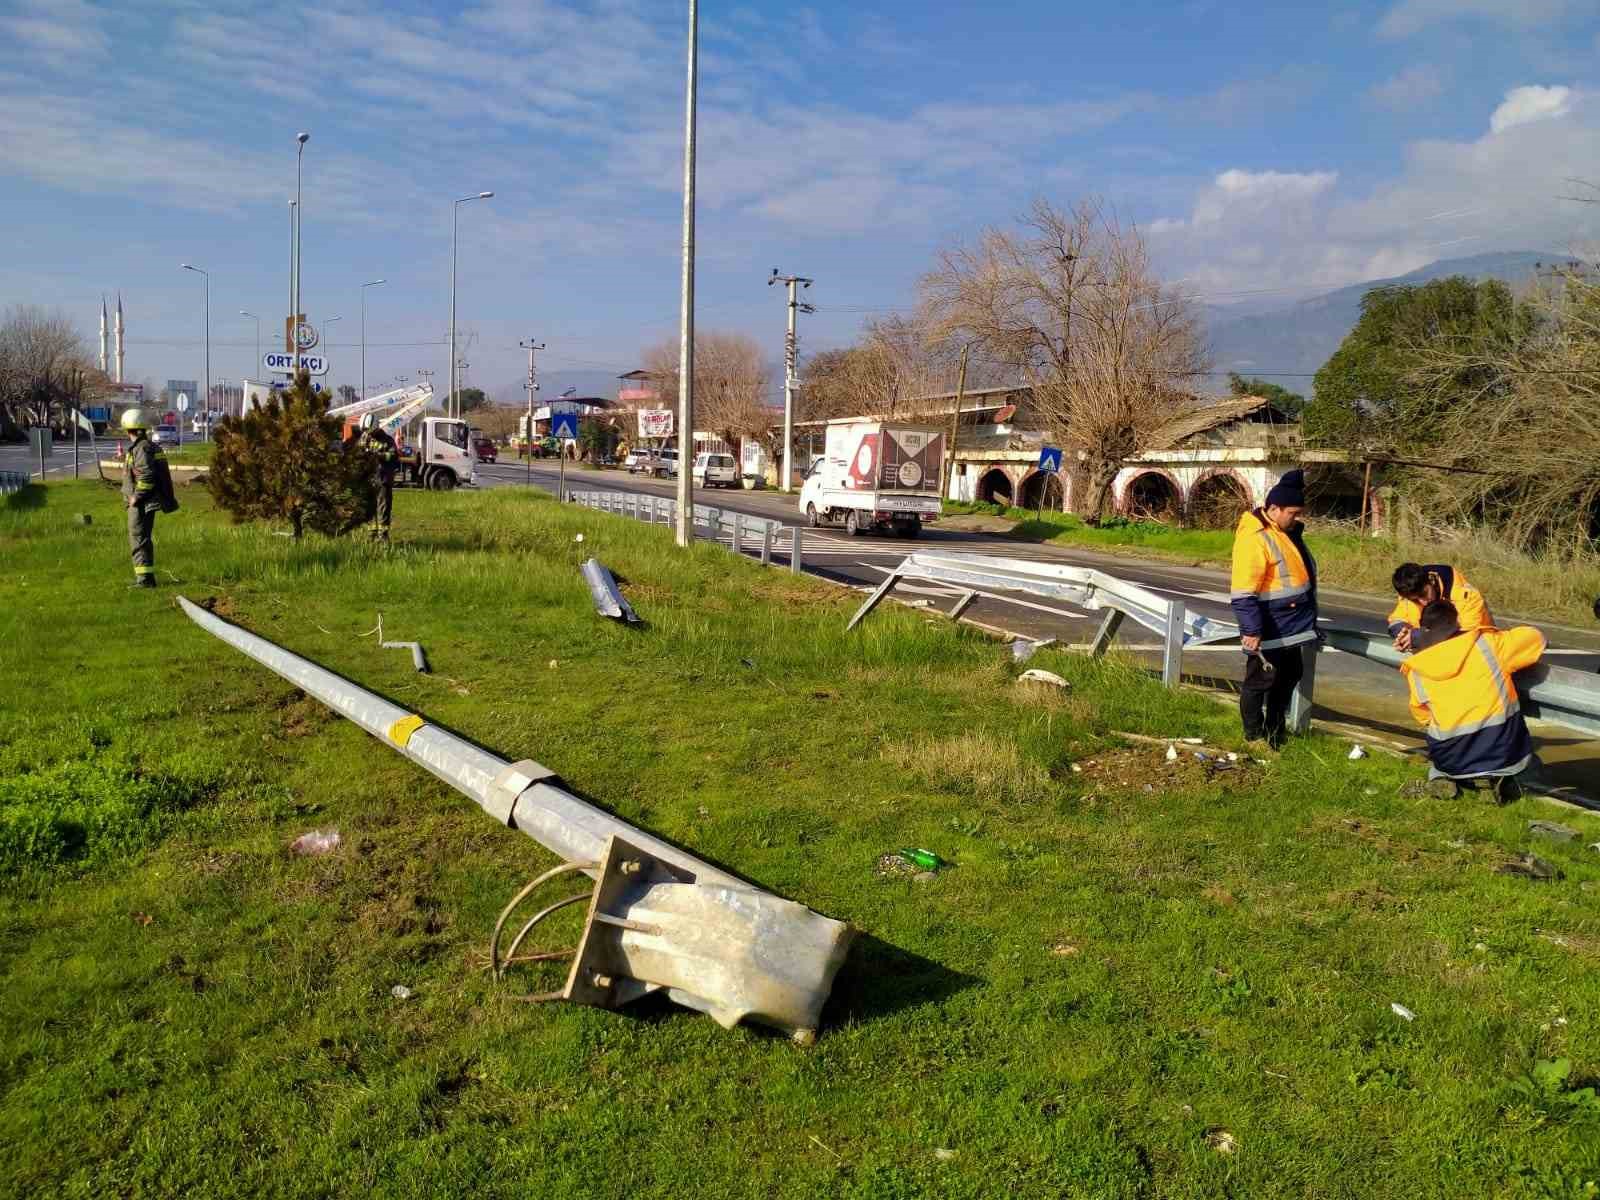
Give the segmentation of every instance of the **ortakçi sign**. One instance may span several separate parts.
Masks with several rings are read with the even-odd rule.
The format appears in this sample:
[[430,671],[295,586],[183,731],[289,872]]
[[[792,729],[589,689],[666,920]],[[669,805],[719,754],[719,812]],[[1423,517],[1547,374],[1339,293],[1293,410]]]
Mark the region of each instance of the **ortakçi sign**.
[[327,375],[329,367],[326,356],[305,354],[295,355],[278,352],[269,352],[263,356],[263,365],[268,371],[285,374],[294,374],[302,368],[312,375]]

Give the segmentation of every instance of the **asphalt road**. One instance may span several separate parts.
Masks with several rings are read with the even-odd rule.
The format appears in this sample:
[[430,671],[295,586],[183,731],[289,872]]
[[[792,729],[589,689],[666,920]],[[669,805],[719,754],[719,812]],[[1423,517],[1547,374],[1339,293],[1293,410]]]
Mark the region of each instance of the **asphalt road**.
[[[1227,578],[1218,571],[1014,540],[1001,534],[942,528],[935,522],[914,539],[875,534],[852,538],[841,529],[805,530],[802,559],[807,571],[862,589],[874,589],[901,558],[918,548],[1094,567],[1163,595],[1180,597],[1190,611],[1231,623]],[[1407,708],[1404,689],[1392,669],[1347,654],[1325,651],[1318,659],[1317,718],[1358,728],[1366,740],[1413,752],[1420,744],[1419,731]],[[977,601],[966,612],[967,618],[997,631],[1079,647],[1092,638],[1100,618],[1028,596],[1004,593]],[[1534,727],[1555,782],[1577,787],[1600,778],[1600,743],[1556,726]],[[774,492],[695,489],[696,502],[796,526],[804,524],[797,497]],[[1318,600],[1323,622],[1382,635],[1389,601],[1325,591]],[[1201,646],[1185,651],[1185,679],[1233,691],[1242,674],[1243,658],[1237,646]],[[676,481],[632,476],[621,470],[591,471],[567,464],[568,490],[597,490],[673,497]],[[1600,664],[1600,637],[1548,626],[1551,662],[1592,672]],[[529,473],[524,463],[479,464],[479,486],[523,486]],[[893,594],[903,600],[926,600],[932,608],[948,611],[957,593],[953,589],[901,584]],[[1119,642],[1154,664],[1160,663],[1156,637],[1127,620]],[[536,460],[531,470],[532,485],[553,493],[557,490],[558,466]],[[787,561],[790,542],[786,535],[775,543],[774,560]]]

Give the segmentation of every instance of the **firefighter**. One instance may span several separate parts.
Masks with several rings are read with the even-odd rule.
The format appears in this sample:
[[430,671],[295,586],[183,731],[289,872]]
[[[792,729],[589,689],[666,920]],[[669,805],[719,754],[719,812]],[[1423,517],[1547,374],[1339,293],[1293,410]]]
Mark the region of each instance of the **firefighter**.
[[1277,750],[1285,737],[1288,708],[1303,671],[1303,645],[1317,640],[1316,564],[1303,539],[1304,479],[1301,469],[1289,470],[1269,491],[1262,507],[1243,513],[1236,529],[1232,555],[1231,603],[1239,626],[1246,663],[1240,694],[1240,709],[1245,738]]
[[1407,681],[1412,714],[1425,728],[1431,792],[1444,797],[1457,796],[1460,780],[1490,784],[1500,802],[1510,802],[1522,794],[1517,776],[1536,764],[1531,739],[1521,712],[1513,674],[1538,662],[1547,643],[1541,631],[1524,625],[1507,630],[1462,627],[1456,607],[1447,600],[1435,600],[1424,608],[1412,643],[1414,653],[1398,666]]
[[1396,568],[1392,577],[1392,585],[1399,598],[1387,619],[1387,626],[1397,651],[1410,652],[1415,632],[1419,626],[1421,612],[1428,604],[1438,600],[1448,600],[1456,609],[1462,630],[1494,629],[1494,621],[1482,593],[1472,585],[1458,569],[1444,564],[1423,565],[1407,562]]
[[121,426],[130,436],[131,441],[126,455],[122,491],[127,507],[130,550],[136,587],[153,589],[156,585],[153,531],[157,512],[174,513],[178,508],[170,471],[163,450],[148,437],[149,421],[143,410],[131,407],[121,415]]
[[385,543],[389,542],[394,482],[399,468],[399,453],[393,437],[380,427],[376,413],[368,413],[361,416],[359,443],[373,454],[377,462],[377,499],[375,517],[371,532],[374,539]]

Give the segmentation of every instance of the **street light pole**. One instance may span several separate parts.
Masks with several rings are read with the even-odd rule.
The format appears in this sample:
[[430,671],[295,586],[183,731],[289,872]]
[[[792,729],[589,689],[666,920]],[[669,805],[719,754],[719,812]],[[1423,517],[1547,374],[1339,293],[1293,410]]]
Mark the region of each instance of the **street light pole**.
[[250,318],[255,321],[256,333],[256,354],[255,369],[259,369],[261,364],[262,356],[260,348],[260,317],[254,314],[244,310],[240,310],[239,315],[243,317]]
[[525,483],[531,487],[531,474],[534,401],[535,394],[539,389],[536,372],[535,357],[536,352],[545,349],[544,343],[535,343],[531,338],[526,341],[519,341],[519,346],[528,349],[528,379],[526,385],[528,396],[526,419],[524,452],[526,457]]
[[694,513],[692,488],[693,440],[695,170],[698,0],[688,0],[688,15],[683,200],[678,437],[678,462],[676,543],[683,547],[691,546],[694,534]]
[[360,290],[361,302],[361,359],[360,363],[361,379],[361,397],[363,401],[367,398],[365,364],[366,341],[365,322],[365,290],[370,287],[385,284],[387,279],[379,279],[362,283]]
[[[183,269],[201,274],[204,279],[204,301],[205,347],[204,357],[205,389],[202,410],[206,415],[206,424],[209,430],[209,417],[211,393],[210,376],[209,307],[209,273],[200,268],[187,263],[181,264]],[[179,426],[179,437],[181,445],[182,429],[182,419],[180,415]]]
[[301,280],[303,213],[302,192],[301,188],[303,153],[304,147],[310,136],[309,132],[302,132],[297,135],[296,196],[296,224],[294,258],[294,301],[291,315],[295,328],[295,344],[290,353],[298,353],[298,345],[297,328],[303,303]]
[[457,277],[458,219],[459,206],[463,203],[490,198],[495,194],[491,191],[485,191],[472,196],[455,199],[452,209],[452,259],[449,349],[450,359],[449,403],[446,414],[458,418],[458,378],[456,352]]

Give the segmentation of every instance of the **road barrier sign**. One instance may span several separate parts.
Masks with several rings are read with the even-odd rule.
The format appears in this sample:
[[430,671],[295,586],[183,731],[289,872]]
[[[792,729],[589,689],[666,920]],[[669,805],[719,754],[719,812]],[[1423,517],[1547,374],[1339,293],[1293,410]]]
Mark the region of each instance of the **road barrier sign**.
[[329,367],[326,356],[305,354],[295,355],[279,352],[269,352],[263,356],[263,366],[272,373],[293,374],[302,368],[312,375],[327,375]]

